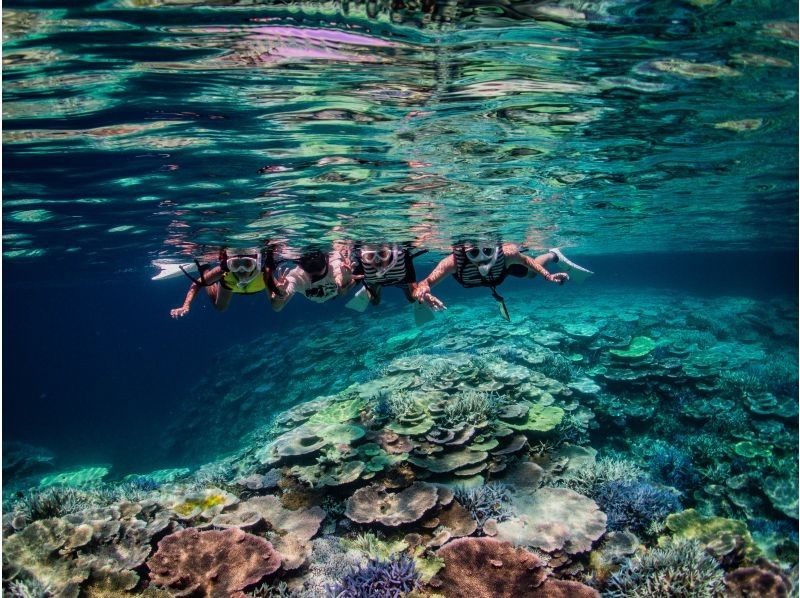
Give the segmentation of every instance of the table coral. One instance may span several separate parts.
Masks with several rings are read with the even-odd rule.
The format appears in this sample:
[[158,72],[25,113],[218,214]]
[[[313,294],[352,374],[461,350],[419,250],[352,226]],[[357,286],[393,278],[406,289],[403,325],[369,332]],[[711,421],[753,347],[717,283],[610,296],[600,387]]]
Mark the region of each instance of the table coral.
[[535,547],[547,552],[563,550],[570,555],[590,550],[593,542],[601,537],[606,530],[606,516],[591,499],[565,488],[543,488],[533,493],[517,493],[512,499],[512,506],[518,515],[496,525],[499,539],[506,540],[518,545]]
[[199,594],[210,596],[225,596],[233,598],[244,598],[243,588],[256,583],[279,568],[281,562],[280,556],[267,540],[236,529],[220,531],[199,531],[193,527],[167,536],[158,543],[158,550],[147,562],[152,582],[168,588],[176,596],[188,596]]
[[419,520],[425,513],[436,505],[438,501],[438,494],[436,486],[422,482],[416,482],[411,486],[396,494],[390,494],[378,486],[369,486],[358,490],[348,499],[345,513],[348,518],[358,523],[370,523],[377,522],[391,527]]
[[471,598],[552,598],[561,597],[586,598],[599,596],[595,590],[576,582],[566,582],[549,578],[545,564],[540,558],[528,551],[491,538],[460,538],[449,543],[437,551],[437,556],[444,560],[444,566],[430,582],[435,592],[443,595],[447,598],[461,598],[467,596]]

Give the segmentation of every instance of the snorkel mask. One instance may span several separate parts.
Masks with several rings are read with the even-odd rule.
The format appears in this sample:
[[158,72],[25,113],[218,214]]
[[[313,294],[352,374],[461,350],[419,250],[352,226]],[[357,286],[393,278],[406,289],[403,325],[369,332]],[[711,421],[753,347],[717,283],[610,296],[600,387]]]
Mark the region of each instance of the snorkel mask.
[[249,249],[235,250],[230,254],[226,254],[225,265],[227,270],[235,275],[238,286],[245,286],[254,280],[260,274],[262,262],[260,253],[256,248]]
[[468,260],[476,266],[481,276],[485,278],[489,273],[496,262],[498,257],[500,248],[499,244],[486,241],[481,241],[471,245],[469,248],[465,248],[465,254]]
[[375,267],[377,278],[384,278],[387,272],[393,268],[397,263],[402,250],[396,244],[389,246],[382,246],[377,249],[362,249],[360,253],[360,258],[363,263]]

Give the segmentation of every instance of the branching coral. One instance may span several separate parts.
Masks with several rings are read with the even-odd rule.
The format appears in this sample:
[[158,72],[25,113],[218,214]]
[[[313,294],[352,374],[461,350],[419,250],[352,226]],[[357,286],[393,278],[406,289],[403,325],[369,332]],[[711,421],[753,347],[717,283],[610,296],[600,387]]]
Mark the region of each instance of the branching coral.
[[410,592],[417,586],[420,576],[416,569],[413,559],[404,554],[387,561],[372,559],[366,565],[355,568],[334,585],[328,587],[328,597],[333,598],[396,598]]
[[34,578],[22,580],[17,580],[10,582],[5,594],[8,598],[47,598],[53,595],[52,591],[49,585],[45,584]]
[[478,391],[470,389],[457,394],[454,398],[450,398],[444,408],[441,420],[446,427],[453,427],[462,423],[475,424],[487,421],[500,405],[502,400],[496,393]]
[[55,517],[77,512],[95,505],[98,502],[91,493],[69,487],[57,486],[53,486],[43,489],[32,489],[26,492],[12,503],[11,510],[20,514],[29,522]]
[[669,490],[659,488],[646,482],[638,481],[614,481],[599,485],[593,495],[602,511],[608,516],[607,522],[608,528],[614,530],[628,529],[637,533],[645,532],[652,523],[661,521],[671,513],[680,511],[682,507],[679,498]]
[[503,483],[495,482],[471,488],[463,487],[455,488],[455,498],[472,516],[481,528],[488,519],[493,519],[498,522],[507,520],[512,514],[510,503],[511,497],[509,487]]
[[699,483],[699,476],[692,462],[691,457],[682,451],[664,442],[659,442],[655,447],[651,454],[649,465],[651,475],[656,480],[682,490],[691,490]]
[[695,597],[716,598],[724,596],[723,572],[715,560],[696,541],[673,542],[663,547],[653,549],[625,563],[622,568],[611,576],[604,596],[611,598],[670,598]]

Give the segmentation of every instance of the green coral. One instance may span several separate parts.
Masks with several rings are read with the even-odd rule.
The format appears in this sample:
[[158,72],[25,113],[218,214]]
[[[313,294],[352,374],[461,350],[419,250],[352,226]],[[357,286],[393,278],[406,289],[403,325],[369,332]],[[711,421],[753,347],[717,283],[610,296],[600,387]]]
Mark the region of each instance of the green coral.
[[[747,558],[756,559],[760,552],[744,522],[721,517],[703,517],[695,509],[689,509],[682,512],[669,515],[666,520],[665,525],[675,539],[690,540],[695,540],[712,554],[718,557],[722,557],[734,550],[742,550]],[[667,541],[662,537],[661,543]]]
[[310,417],[307,423],[313,425],[341,424],[358,418],[362,409],[366,406],[366,401],[359,398],[332,403]]
[[644,336],[634,337],[626,349],[612,349],[608,352],[612,355],[621,359],[630,360],[634,360],[639,359],[647,355],[656,347],[656,343],[651,338]]
[[563,419],[564,415],[564,410],[560,407],[549,405],[544,405],[541,401],[530,405],[525,422],[516,424],[509,422],[504,422],[504,425],[515,430],[520,431],[548,432],[557,427]]

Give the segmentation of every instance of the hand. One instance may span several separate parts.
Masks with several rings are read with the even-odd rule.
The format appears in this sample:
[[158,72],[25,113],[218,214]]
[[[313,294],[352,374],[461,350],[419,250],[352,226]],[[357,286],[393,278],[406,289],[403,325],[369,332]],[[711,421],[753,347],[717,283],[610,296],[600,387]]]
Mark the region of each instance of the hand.
[[183,307],[172,309],[170,312],[171,317],[175,319],[182,317],[187,314],[191,309],[187,306],[181,306]]
[[550,282],[558,283],[559,285],[563,285],[563,283],[569,280],[568,274],[564,272],[560,272],[551,275],[546,279]]
[[421,303],[423,301],[423,297],[430,294],[430,286],[424,282],[420,282],[415,285],[412,284],[412,294],[413,298]]
[[439,299],[433,295],[428,292],[423,294],[420,298],[420,302],[425,304],[435,311],[441,311],[447,309],[443,302]]

